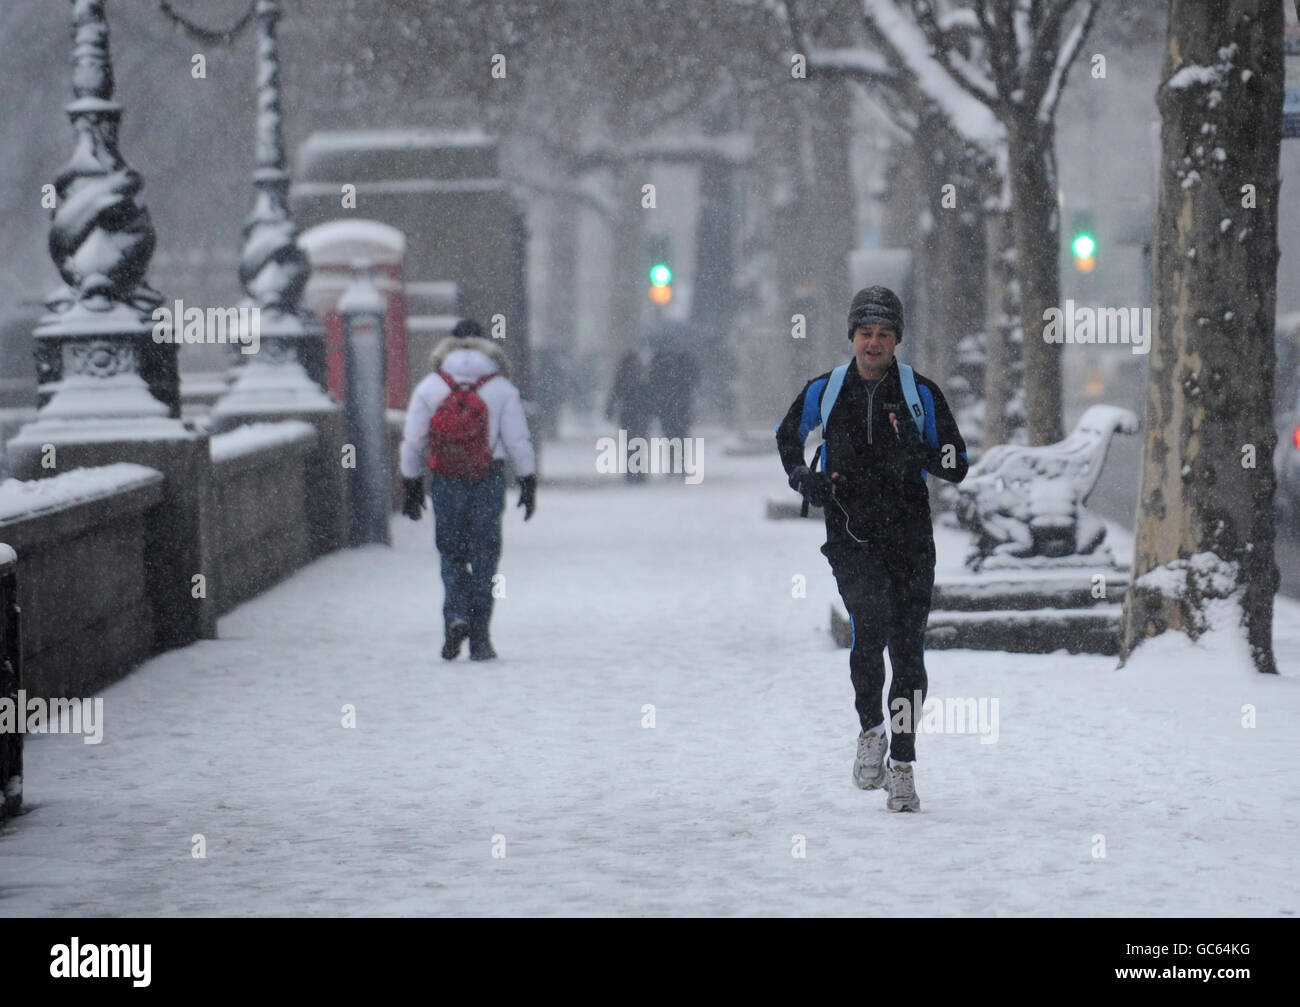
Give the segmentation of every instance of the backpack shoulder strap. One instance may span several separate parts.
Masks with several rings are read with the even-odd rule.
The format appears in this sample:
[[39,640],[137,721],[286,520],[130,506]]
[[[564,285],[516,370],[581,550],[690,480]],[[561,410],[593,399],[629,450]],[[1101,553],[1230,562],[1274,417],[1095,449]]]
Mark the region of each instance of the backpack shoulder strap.
[[845,379],[850,364],[846,363],[837,367],[831,372],[820,403],[820,411],[824,438],[825,434],[825,427]]
[[449,389],[453,391],[457,388],[457,384],[453,378],[445,371],[440,370],[437,372],[447,385],[448,385]]
[[829,462],[827,445],[825,441],[826,433],[825,428],[841,389],[852,361],[833,368],[828,378],[820,403],[820,413],[822,429],[823,444],[818,448],[818,452],[813,461],[813,471],[817,470],[818,458],[821,462],[821,471],[827,471]]
[[476,380],[472,386],[473,390],[477,392],[480,388],[490,380],[498,376],[497,371],[483,376]]
[[899,362],[898,368],[903,395],[913,419],[923,436],[925,432],[925,412],[921,404],[913,369],[910,365]]

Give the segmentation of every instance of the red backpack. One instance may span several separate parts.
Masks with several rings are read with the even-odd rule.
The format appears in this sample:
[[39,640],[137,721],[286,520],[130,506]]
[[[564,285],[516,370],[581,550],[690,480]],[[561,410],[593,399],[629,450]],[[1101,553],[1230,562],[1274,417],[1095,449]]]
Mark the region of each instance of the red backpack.
[[429,451],[428,466],[434,473],[471,481],[480,481],[486,477],[491,463],[491,456],[488,444],[489,418],[488,408],[476,391],[497,374],[489,374],[472,383],[458,384],[447,372],[438,371],[451,389],[431,417],[429,429]]

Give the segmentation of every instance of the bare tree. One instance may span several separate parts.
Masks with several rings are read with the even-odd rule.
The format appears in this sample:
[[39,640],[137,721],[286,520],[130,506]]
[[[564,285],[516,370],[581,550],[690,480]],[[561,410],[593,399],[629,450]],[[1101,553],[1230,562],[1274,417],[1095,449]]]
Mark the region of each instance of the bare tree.
[[[1046,310],[1059,302],[1059,219],[1056,200],[1055,115],[1068,72],[1091,28],[1099,0],[975,0],[970,4],[933,0],[863,0],[863,13],[870,37],[895,71],[922,100],[940,111],[952,131],[980,145],[988,154],[994,171],[1003,183],[1002,191],[986,200],[986,210],[1009,214],[1005,229],[994,223],[988,252],[994,279],[1001,264],[1013,261],[1017,289],[1006,294],[1012,300],[1018,293],[1020,326],[1024,341],[1026,411],[1030,443],[1051,443],[1063,437],[1060,348],[1038,338]],[[1003,370],[998,348],[1015,339],[995,329],[990,334],[990,376],[996,381]],[[996,436],[1000,419],[991,415],[985,423]],[[1069,28],[1066,21],[1077,7],[1080,11]],[[1004,298],[989,302],[1006,307]]]
[[[986,394],[982,444],[1007,441],[1023,423],[1023,390],[1019,357],[1020,332],[1018,290],[1014,276],[1015,257],[1011,230],[1005,220],[1009,190],[1006,183],[1006,130],[980,102],[954,87],[934,86],[943,76],[943,68],[925,49],[919,28],[902,26],[912,37],[897,46],[882,45],[870,21],[866,27],[875,44],[822,49],[812,41],[813,28],[802,18],[802,5],[786,0],[786,15],[793,39],[816,76],[846,77],[868,88],[896,146],[913,148],[911,155],[901,155],[909,168],[901,186],[920,190],[919,214],[950,223],[943,204],[943,184],[973,182],[974,190],[960,193],[981,219],[981,255],[965,255],[953,274],[946,268],[959,252],[955,242],[942,238],[963,237],[955,227],[938,227],[941,240],[933,243],[912,231],[910,243],[917,248],[917,318],[941,327],[935,338],[953,337],[971,322],[956,303],[942,303],[946,292],[930,280],[986,266],[978,281],[985,287],[983,326],[987,334]],[[941,161],[951,169],[942,180],[937,175]],[[843,32],[842,26],[831,26],[827,30]],[[941,368],[935,376],[948,377]]]
[[1161,164],[1155,269],[1156,331],[1149,369],[1145,439],[1132,585],[1125,602],[1122,654],[1125,658],[1145,638],[1174,628],[1194,637],[1228,619],[1240,619],[1255,668],[1275,672],[1271,639],[1274,596],[1279,579],[1274,557],[1273,384],[1279,166],[1283,96],[1282,7],[1274,0],[1170,0],[1164,69],[1157,97],[1162,117]]

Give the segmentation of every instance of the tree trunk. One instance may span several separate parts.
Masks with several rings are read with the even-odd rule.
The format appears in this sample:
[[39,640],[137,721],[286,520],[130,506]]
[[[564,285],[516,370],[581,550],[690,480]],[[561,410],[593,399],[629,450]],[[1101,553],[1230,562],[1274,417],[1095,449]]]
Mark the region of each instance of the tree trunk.
[[614,191],[616,222],[613,228],[614,249],[610,283],[609,313],[610,345],[615,358],[634,343],[639,328],[647,297],[648,278],[643,263],[645,252],[644,213],[651,212],[641,208],[641,189],[644,173],[621,165],[614,168]]
[[850,287],[848,256],[856,241],[856,209],[850,153],[852,94],[847,80],[830,78],[818,81],[817,115],[812,119],[812,144],[816,169],[812,181],[814,204],[812,238],[816,244],[819,314],[827,320],[846,315],[854,291]]
[[[779,304],[783,307],[777,324],[788,340],[790,380],[803,382],[819,373],[828,358],[840,362],[851,354],[844,322],[820,313],[810,219],[812,199],[799,166],[799,151],[782,148],[773,154],[768,174],[766,204],[770,209],[772,250]],[[802,316],[805,322],[803,338],[790,337],[794,316]]]
[[[719,158],[704,158],[699,165],[698,207],[695,231],[694,282],[691,301],[691,320],[696,327],[697,353],[703,359],[711,360],[726,373],[733,374],[735,365],[733,332],[735,309],[735,223],[738,219],[737,186],[733,165]],[[705,382],[700,390],[701,406],[729,421],[734,410],[732,381]],[[724,106],[703,117],[706,135],[715,136],[731,133],[735,129],[731,112],[732,96],[728,95]]]
[[[544,320],[540,328],[545,335],[539,347],[538,402],[540,427],[543,436],[553,438],[557,435],[559,415],[565,396],[565,374],[571,363],[577,324],[578,230],[581,206],[573,196],[559,192],[551,198],[547,244],[546,277],[543,302]],[[576,174],[570,170],[564,177],[573,178]]]
[[1023,400],[1022,363],[1020,355],[1018,288],[1014,273],[1015,249],[1009,214],[1001,207],[1000,182],[993,177],[986,181],[985,190],[994,189],[994,194],[985,198],[984,222],[986,258],[986,357],[984,377],[984,412],[980,435],[981,454],[994,445],[1009,442],[1023,420],[1020,414]]
[[1210,6],[1195,0],[1171,0],[1162,84],[1156,93],[1162,116],[1160,191],[1155,255],[1156,329],[1149,370],[1144,450],[1132,585],[1125,602],[1121,659],[1147,637],[1175,628],[1194,638],[1236,610],[1229,599],[1239,601],[1242,626],[1257,671],[1275,672],[1271,641],[1273,597],[1279,580],[1274,558],[1273,383],[1277,227],[1283,74],[1281,5],[1274,0],[1223,0]]
[[[929,230],[923,229],[917,253],[917,327],[914,335],[920,345],[913,348],[922,371],[942,384],[955,373],[957,343],[965,336],[979,331],[985,320],[986,281],[983,226],[978,188],[965,163],[958,143],[951,139],[939,141],[924,159],[929,166],[927,190],[922,195],[921,215],[929,214]],[[954,185],[950,205],[945,205],[945,185]],[[927,135],[924,125],[919,133]]]
[[1030,445],[1052,444],[1063,439],[1061,344],[1047,343],[1042,337],[1046,309],[1059,307],[1059,218],[1053,125],[1039,123],[1032,111],[1008,121],[1008,139],[1012,226],[1017,253],[1016,272],[1019,285],[1027,431]]

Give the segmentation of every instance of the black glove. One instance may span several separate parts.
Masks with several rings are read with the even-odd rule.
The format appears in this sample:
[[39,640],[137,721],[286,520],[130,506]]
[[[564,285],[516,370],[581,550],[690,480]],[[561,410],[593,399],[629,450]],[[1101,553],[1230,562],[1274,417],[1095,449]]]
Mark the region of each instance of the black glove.
[[828,495],[828,479],[825,473],[810,471],[806,465],[801,465],[792,472],[789,479],[790,486],[801,494],[808,503],[814,506],[823,507]]
[[925,467],[928,460],[928,451],[917,425],[907,413],[893,417],[900,451],[900,462],[907,471]]
[[402,513],[409,518],[418,522],[421,518],[425,504],[424,487],[424,482],[422,478],[404,478],[403,483],[405,492],[405,496],[402,508]]
[[536,505],[536,475],[529,475],[518,479],[520,495],[517,507],[525,507],[524,521],[530,519],[534,512]]

